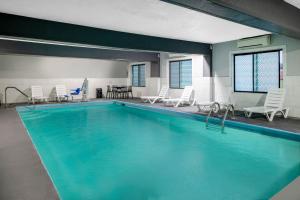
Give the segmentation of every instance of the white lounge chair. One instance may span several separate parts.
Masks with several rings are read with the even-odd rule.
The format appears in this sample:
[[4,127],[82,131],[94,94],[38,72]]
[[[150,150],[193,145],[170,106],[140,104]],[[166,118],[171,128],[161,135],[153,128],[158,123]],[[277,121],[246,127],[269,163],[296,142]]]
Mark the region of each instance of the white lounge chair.
[[[221,103],[216,101],[212,101],[202,102],[196,101],[195,104],[198,108],[199,113],[201,111],[205,111],[207,112],[211,110],[211,109],[215,109],[216,111],[217,112],[220,108],[222,106],[226,105],[224,104],[226,103]],[[216,105],[220,106],[220,107],[214,107],[214,105]]]
[[170,105],[175,107],[179,107],[177,106],[187,104],[190,105],[194,105],[196,100],[194,99],[192,99],[193,91],[193,87],[191,86],[185,86],[184,90],[180,98],[166,99],[161,100],[163,101],[165,105]]
[[283,89],[270,89],[267,94],[266,100],[265,101],[264,106],[263,106],[244,108],[245,114],[246,116],[250,118],[252,114],[253,113],[257,113],[264,114],[268,120],[269,121],[273,121],[274,116],[278,113],[281,113],[285,119],[286,117],[287,119],[289,108],[283,107],[285,96],[285,90]]
[[[220,101],[221,100],[207,101],[199,101],[197,100],[195,104],[198,108],[198,111],[201,112],[207,112],[211,110],[212,109],[214,109],[215,112],[218,112],[219,109],[222,110],[226,109],[229,106],[234,106],[235,108],[239,105],[236,105],[235,99],[235,95],[233,92],[229,91],[227,94],[228,98],[224,100]],[[224,94],[226,94],[225,92]]]
[[211,109],[215,109],[216,113],[220,108],[222,110],[228,106],[228,105],[232,105],[232,106],[236,104],[231,101],[231,98],[230,98],[226,101],[208,101],[204,102],[206,101],[200,102],[202,101],[196,101],[195,105],[199,108],[198,109],[199,112],[204,111],[210,111]]
[[43,101],[47,102],[48,100],[48,98],[46,97],[44,97],[43,92],[43,90],[41,86],[31,86],[31,100],[34,105],[36,101]]
[[65,99],[68,101],[69,99],[70,96],[71,98],[70,94],[67,93],[67,90],[65,85],[56,85],[55,89],[56,93],[56,98],[59,102]]
[[143,102],[151,102],[149,103],[153,104],[158,101],[160,101],[166,98],[167,98],[168,90],[169,92],[169,87],[167,86],[163,86],[160,91],[158,95],[159,96],[143,96],[139,97],[143,100],[145,101]]

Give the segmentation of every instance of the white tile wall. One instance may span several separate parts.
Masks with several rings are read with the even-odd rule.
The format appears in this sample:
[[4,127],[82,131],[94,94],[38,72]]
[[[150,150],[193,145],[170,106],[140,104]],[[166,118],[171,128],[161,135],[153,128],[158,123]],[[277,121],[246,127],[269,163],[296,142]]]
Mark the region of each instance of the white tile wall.
[[[81,88],[84,79],[73,79],[68,79],[0,79],[0,93],[2,93],[2,97],[4,102],[4,91],[7,86],[13,86],[18,88],[23,91],[30,96],[30,87],[33,85],[39,85],[43,87],[43,91],[45,96],[54,97],[54,89],[56,84],[64,84],[69,89]],[[108,85],[127,85],[127,78],[89,78],[89,91],[88,98],[95,98],[96,94],[95,92],[96,88],[102,88],[105,95],[107,86]],[[15,90],[8,90],[7,95],[7,99],[8,103],[17,102],[27,102],[26,98]]]
[[134,97],[149,96],[154,96],[158,94],[160,90],[160,78],[156,78],[151,77],[147,78],[146,79],[146,87],[133,87],[133,93]]

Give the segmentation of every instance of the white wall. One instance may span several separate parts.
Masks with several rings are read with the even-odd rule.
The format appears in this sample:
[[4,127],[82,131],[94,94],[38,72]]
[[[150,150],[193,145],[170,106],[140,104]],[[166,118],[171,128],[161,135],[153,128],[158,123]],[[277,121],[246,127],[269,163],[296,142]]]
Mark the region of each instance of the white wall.
[[283,86],[287,92],[285,105],[290,108],[290,116],[296,117],[300,117],[300,107],[299,103],[300,95],[300,40],[294,39],[284,36],[272,35],[271,45],[265,48],[244,50],[242,51],[237,48],[237,41],[226,42],[213,45],[213,67],[215,98],[218,101],[222,101],[235,103],[239,108],[250,106],[263,105],[266,94],[240,93],[233,93],[233,75],[232,54],[240,52],[249,52],[283,48],[283,53],[284,69]]
[[147,96],[157,95],[160,89],[160,78],[156,77],[152,77],[150,76],[151,70],[151,63],[149,62],[135,62],[133,63],[129,63],[128,68],[128,85],[132,85],[132,68],[131,66],[135,64],[145,64],[146,69],[145,78],[145,87],[133,87],[133,93],[134,97]]
[[[161,70],[160,68],[161,80],[161,85],[169,85],[169,62],[173,60],[177,60],[192,59],[192,85],[194,88],[195,94],[195,98],[200,101],[209,101],[210,99],[210,77],[203,77],[203,56],[201,55],[186,55],[182,57],[172,57],[172,54],[162,53],[160,55]],[[169,96],[174,97],[180,97],[182,93],[183,89],[170,89]]]
[[[160,53],[160,78],[154,77],[150,77],[150,67],[151,67],[149,62],[143,62],[146,66],[146,87],[133,87],[133,92],[136,97],[152,95],[157,95],[163,85],[169,85],[169,62],[173,60],[177,60],[192,59],[192,66],[193,64],[192,71],[193,75],[192,76],[192,84],[194,88],[196,98],[201,101],[210,101],[210,77],[203,77],[203,55],[187,55],[176,57],[172,57],[172,54],[166,53]],[[170,89],[168,96],[173,98],[180,97],[184,89]],[[133,64],[142,64],[140,63],[130,63],[128,67],[129,76],[128,77],[128,84],[131,84],[132,79],[131,72],[132,72],[131,67]]]
[[[10,86],[14,86],[22,90],[27,94],[31,94],[29,89],[31,85],[41,85],[43,88],[45,96],[53,97],[53,90],[56,84],[65,84],[70,89],[81,87],[84,78],[87,77],[89,81],[89,98],[95,98],[95,88],[102,88],[105,95],[107,85],[110,84],[123,85],[127,83],[127,77],[128,73],[127,70],[128,62],[91,59],[67,58],[57,57],[35,56],[11,55],[0,55],[0,93],[4,96],[5,87]],[[23,102],[27,100],[25,98],[14,90],[8,90],[8,102]]]

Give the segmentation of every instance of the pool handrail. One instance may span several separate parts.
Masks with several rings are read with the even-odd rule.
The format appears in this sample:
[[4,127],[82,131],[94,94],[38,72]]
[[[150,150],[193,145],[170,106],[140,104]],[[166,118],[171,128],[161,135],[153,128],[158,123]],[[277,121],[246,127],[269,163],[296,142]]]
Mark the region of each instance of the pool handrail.
[[29,105],[30,99],[30,97],[26,94],[16,87],[12,86],[9,86],[5,88],[5,108],[7,108],[7,90],[10,89],[14,89],[18,91],[20,93],[27,98],[27,102]]

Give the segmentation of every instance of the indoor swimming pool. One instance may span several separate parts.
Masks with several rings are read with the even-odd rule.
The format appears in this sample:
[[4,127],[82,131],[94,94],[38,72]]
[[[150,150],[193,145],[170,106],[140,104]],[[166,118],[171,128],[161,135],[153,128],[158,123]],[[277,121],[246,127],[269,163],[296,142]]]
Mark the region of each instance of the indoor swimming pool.
[[18,112],[39,155],[61,199],[102,199],[107,200],[127,199],[134,200],[149,199],[153,200],[210,199],[269,199],[300,174],[300,141],[274,137],[250,130],[230,127],[226,127],[223,134],[217,127],[205,129],[205,124],[201,119],[195,116],[149,108],[136,105],[109,102],[101,103],[90,103],[42,106],[19,107]]

